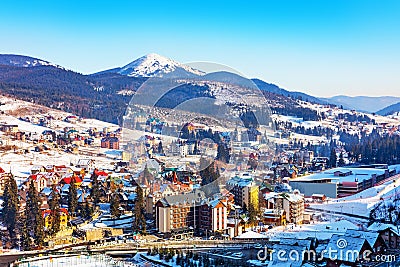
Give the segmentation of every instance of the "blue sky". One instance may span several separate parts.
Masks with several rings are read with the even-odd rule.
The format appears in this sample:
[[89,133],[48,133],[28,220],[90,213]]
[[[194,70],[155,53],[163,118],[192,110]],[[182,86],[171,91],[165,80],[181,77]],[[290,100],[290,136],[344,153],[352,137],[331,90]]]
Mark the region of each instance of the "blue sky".
[[316,96],[349,95],[400,95],[400,1],[339,0],[335,1],[310,0],[298,1],[278,0],[272,1],[166,1],[71,1],[0,1],[0,53],[22,54],[42,58],[82,73],[90,73],[126,64],[147,53],[157,53],[181,62],[209,61],[224,64],[250,77],[257,77],[292,91],[302,91]]

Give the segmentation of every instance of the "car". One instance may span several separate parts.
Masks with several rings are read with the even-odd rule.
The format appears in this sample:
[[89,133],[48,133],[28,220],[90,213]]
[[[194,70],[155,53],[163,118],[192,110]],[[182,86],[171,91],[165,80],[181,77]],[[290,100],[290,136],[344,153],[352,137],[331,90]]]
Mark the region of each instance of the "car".
[[232,256],[234,257],[238,257],[239,258],[243,257],[243,253],[241,252],[236,252],[238,253],[233,253]]
[[258,244],[254,244],[254,248],[257,249],[261,249],[263,246],[261,244],[257,243]]

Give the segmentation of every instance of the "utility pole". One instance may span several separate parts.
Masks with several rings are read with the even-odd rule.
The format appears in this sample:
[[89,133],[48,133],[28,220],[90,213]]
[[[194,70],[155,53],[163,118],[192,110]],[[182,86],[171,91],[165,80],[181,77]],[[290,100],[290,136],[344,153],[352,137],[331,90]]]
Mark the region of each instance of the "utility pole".
[[194,221],[193,230],[193,236],[194,238],[194,234],[196,227],[195,209],[196,205],[195,204],[195,200],[193,200],[193,207],[194,211],[193,209],[193,214],[194,218],[193,216]]
[[237,236],[238,234],[238,218],[237,211],[237,207],[235,207],[235,227],[234,236]]

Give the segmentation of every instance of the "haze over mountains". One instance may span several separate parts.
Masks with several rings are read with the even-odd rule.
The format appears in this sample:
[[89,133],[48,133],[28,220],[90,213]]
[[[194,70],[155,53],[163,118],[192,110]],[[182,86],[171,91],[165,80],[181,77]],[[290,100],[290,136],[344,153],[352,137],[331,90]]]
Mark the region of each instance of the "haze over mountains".
[[354,110],[367,112],[374,113],[379,113],[383,109],[389,106],[400,102],[400,97],[386,96],[377,97],[363,96],[358,96],[352,97],[350,96],[341,95],[328,98],[320,98],[321,100],[325,100],[325,102],[334,104],[340,106],[341,104],[344,108]]
[[[44,60],[20,55],[0,55],[0,92],[23,99],[62,109],[66,111],[97,118],[116,123],[115,118],[121,116],[132,95],[148,78],[155,77],[181,78],[199,80],[212,77],[226,86],[231,81],[219,79],[224,76],[237,80],[233,74],[227,76],[222,72],[209,74],[153,53],[139,58],[124,66],[111,69],[88,75],[84,75],[73,71],[67,70],[62,67]],[[400,107],[400,98],[388,96],[378,97],[358,97],[338,96],[330,98],[319,98],[300,92],[290,91],[273,84],[257,79],[252,79],[253,83],[260,89],[268,100],[268,104],[287,115],[294,115],[298,112],[305,114],[304,110],[294,109],[296,105],[294,100],[299,99],[304,101],[322,104],[332,104],[355,110],[386,115],[399,111]],[[205,95],[224,99],[228,94],[210,95],[217,85],[206,83],[203,87],[189,82],[180,88],[171,99],[185,99],[192,97],[196,94]],[[187,95],[182,98],[182,93]],[[278,109],[279,105],[284,109]],[[388,109],[384,109],[388,106],[392,106]]]

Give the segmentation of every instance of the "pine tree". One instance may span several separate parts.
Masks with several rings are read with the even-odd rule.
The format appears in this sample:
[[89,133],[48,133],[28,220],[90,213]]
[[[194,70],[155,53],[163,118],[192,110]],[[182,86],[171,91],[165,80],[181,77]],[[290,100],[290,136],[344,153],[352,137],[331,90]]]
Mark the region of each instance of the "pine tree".
[[248,210],[249,216],[249,221],[250,223],[254,223],[257,222],[257,215],[258,211],[257,206],[256,208],[252,202],[249,202]]
[[[219,169],[215,167],[215,162],[212,162],[211,164],[203,162],[200,162],[200,167],[202,168],[200,171],[200,175],[202,179],[202,185],[205,185],[215,181],[216,180],[220,177]],[[202,165],[207,167],[202,167]],[[199,160],[202,161],[202,160],[203,159]],[[206,165],[209,164],[208,166]]]
[[198,155],[199,154],[198,141],[195,141],[193,152],[193,155]]
[[158,145],[158,154],[162,155],[163,153],[164,155],[163,145],[161,141],[160,141]]
[[229,163],[230,159],[230,152],[228,146],[224,143],[219,143],[218,145],[217,152],[217,156],[216,158],[221,161],[225,163]]
[[343,156],[343,155],[342,151],[339,156],[338,165],[340,167],[344,166],[345,164]]
[[92,186],[90,194],[92,200],[95,206],[96,205],[100,202],[100,185],[98,180],[98,176],[94,171],[91,177],[92,182]]
[[117,218],[121,215],[121,212],[119,208],[120,208],[119,197],[114,193],[111,198],[110,205],[110,212],[112,216],[112,217]]
[[11,240],[15,240],[16,232],[15,234],[18,217],[19,204],[18,195],[18,191],[16,182],[13,176],[12,177],[11,173],[6,182],[5,189],[3,195],[3,209],[2,213],[3,217],[3,221],[8,230],[9,234]]
[[80,214],[83,218],[87,218],[92,216],[93,212],[93,208],[92,207],[89,203],[87,199],[86,199],[84,204],[82,205],[81,206],[80,210]]
[[72,177],[68,193],[68,203],[69,213],[73,216],[75,215],[78,203],[77,196],[77,189],[75,183],[75,179],[76,178]]
[[44,242],[45,235],[44,230],[44,220],[41,211],[35,216],[36,223],[35,228],[35,239],[34,239],[37,246],[42,247]]
[[144,214],[144,208],[143,191],[139,185],[138,185],[136,189],[136,196],[134,210],[134,219],[132,223],[132,229],[135,233],[136,232],[146,233],[146,222]]
[[34,186],[33,180],[31,180],[28,191],[27,198],[26,208],[25,212],[26,220],[26,224],[29,234],[34,240],[36,245],[41,246],[43,245],[44,237],[44,222],[42,214],[40,207],[40,199],[36,190]]
[[50,195],[51,198],[49,202],[50,214],[50,223],[51,221],[50,229],[48,229],[50,235],[54,235],[58,232],[60,231],[60,202],[59,204],[60,199],[60,195],[55,185],[52,186],[52,191]]
[[332,147],[330,155],[329,162],[330,167],[336,167],[337,158],[335,149],[333,148]]
[[148,167],[147,162],[144,167],[143,174],[144,179],[147,180],[153,179],[153,176],[150,171]]
[[25,217],[21,218],[21,226],[20,233],[21,231],[20,247],[25,251],[30,250],[31,248],[32,243],[31,240],[27,226],[27,222]]

